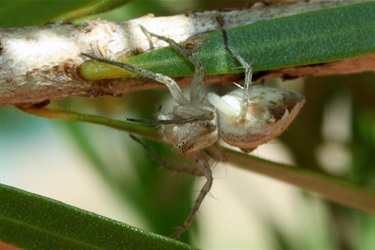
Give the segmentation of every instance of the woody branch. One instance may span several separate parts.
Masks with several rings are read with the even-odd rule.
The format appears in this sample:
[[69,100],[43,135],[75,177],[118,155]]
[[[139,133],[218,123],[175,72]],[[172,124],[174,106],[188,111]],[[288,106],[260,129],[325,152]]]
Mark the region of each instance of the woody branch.
[[[4,29],[0,29],[0,105],[16,105],[24,107],[45,101],[75,96],[88,97],[95,97],[105,95],[117,96],[129,91],[161,87],[161,85],[150,80],[140,78],[134,79],[112,79],[93,81],[88,81],[82,78],[79,71],[80,65],[87,59],[81,56],[81,52],[100,55],[108,59],[113,60],[130,56],[139,51],[150,51],[150,44],[146,37],[139,28],[141,24],[149,30],[162,36],[169,37],[178,42],[184,41],[191,37],[204,33],[214,31],[219,29],[215,16],[220,16],[224,19],[225,29],[252,23],[262,20],[274,18],[331,7],[345,5],[347,1],[324,1],[316,0],[309,3],[297,3],[266,6],[256,5],[249,9],[225,11],[205,11],[167,17],[156,17],[149,15],[125,22],[116,23],[102,20],[86,21],[79,25],[67,24],[53,24],[44,26]],[[292,68],[288,70],[268,72],[261,77],[294,77],[314,75],[318,72],[325,74],[339,73],[343,70],[342,65],[325,66],[320,65],[316,67],[324,67],[325,71],[308,68]],[[345,62],[348,67],[345,72],[361,72],[367,70],[375,71],[374,54],[349,60]],[[205,78],[205,83],[224,82],[232,82],[238,80],[239,75],[227,75],[223,76],[210,76]],[[176,79],[179,84],[186,85],[190,84],[190,79],[186,78]],[[163,42],[155,42],[154,48],[165,46]]]

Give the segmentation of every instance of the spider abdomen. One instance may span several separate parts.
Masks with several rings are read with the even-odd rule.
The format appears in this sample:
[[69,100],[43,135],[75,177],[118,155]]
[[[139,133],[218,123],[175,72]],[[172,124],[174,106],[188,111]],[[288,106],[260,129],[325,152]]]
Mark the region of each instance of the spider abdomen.
[[250,89],[250,97],[247,111],[244,117],[240,116],[241,109],[242,95],[243,90],[238,89],[222,97],[212,94],[209,97],[210,102],[217,108],[218,116],[219,135],[222,140],[228,144],[243,149],[252,149],[273,139],[282,133],[289,126],[301,109],[304,103],[304,98],[301,94],[286,90],[260,85],[253,85]]

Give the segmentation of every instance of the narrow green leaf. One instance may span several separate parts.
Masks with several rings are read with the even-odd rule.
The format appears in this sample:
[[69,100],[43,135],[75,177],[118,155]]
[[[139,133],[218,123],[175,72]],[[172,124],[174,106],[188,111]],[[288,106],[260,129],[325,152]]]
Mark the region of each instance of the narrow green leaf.
[[68,21],[87,16],[93,14],[109,10],[115,8],[124,4],[128,2],[131,2],[133,0],[97,0],[93,1],[93,0],[88,2],[83,1],[84,4],[79,8],[75,8],[51,19],[50,22],[63,21],[65,22]]
[[[371,53],[375,53],[375,2],[359,4],[312,12],[305,13],[287,17],[264,21],[227,30],[230,45],[247,61],[251,62],[255,71],[266,70],[296,66],[329,62]],[[168,47],[122,60],[123,62],[171,76],[182,76],[193,75],[193,65],[171,48]],[[223,74],[243,71],[237,61],[225,50],[221,32],[217,31],[200,37],[205,42],[195,53],[204,66],[206,74]],[[87,62],[82,65],[81,70],[83,78],[93,80],[100,79],[113,73],[113,67],[95,62]],[[129,75],[125,70],[121,75],[117,71],[114,78],[129,77]]]
[[14,0],[12,1],[1,1],[0,16],[0,27],[4,28],[9,27],[15,27],[35,25],[41,25],[48,22],[67,21],[109,9],[114,8],[130,1],[131,0],[90,0],[68,1],[40,0],[26,1]]
[[0,241],[15,245],[15,246],[28,249],[141,249],[191,249],[193,248],[181,242],[162,236],[151,233],[147,233],[139,229],[130,226],[65,204],[57,201],[1,184],[0,187]]

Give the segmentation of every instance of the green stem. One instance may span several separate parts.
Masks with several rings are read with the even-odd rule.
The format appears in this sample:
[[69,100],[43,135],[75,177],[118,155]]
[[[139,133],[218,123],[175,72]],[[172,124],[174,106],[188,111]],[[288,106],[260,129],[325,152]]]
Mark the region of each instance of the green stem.
[[73,121],[77,121],[105,126],[117,129],[131,133],[137,134],[150,139],[155,140],[160,140],[155,130],[152,126],[140,124],[117,120],[96,115],[92,115],[75,112],[61,110],[46,108],[27,108],[22,110],[23,112],[41,117],[52,119],[69,120]]
[[[375,215],[375,192],[367,190],[348,182],[316,172],[311,171],[303,168],[293,167],[265,160],[231,150],[227,150],[229,162],[240,168],[264,175],[275,179],[283,181],[298,187],[304,190],[314,192],[319,194],[331,201]],[[146,125],[139,124],[135,124],[94,115],[90,115],[73,112],[48,109],[40,109],[31,108],[23,110],[28,113],[47,118],[79,121],[84,122],[107,126],[143,136],[153,140],[161,140],[155,130]]]
[[279,180],[296,186],[304,190],[320,194],[327,199],[336,203],[349,207],[354,208],[367,213],[375,214],[375,192],[363,188],[347,182],[320,173],[297,167],[293,167],[282,164],[269,161],[230,150],[226,150],[229,160],[229,162],[240,168]]

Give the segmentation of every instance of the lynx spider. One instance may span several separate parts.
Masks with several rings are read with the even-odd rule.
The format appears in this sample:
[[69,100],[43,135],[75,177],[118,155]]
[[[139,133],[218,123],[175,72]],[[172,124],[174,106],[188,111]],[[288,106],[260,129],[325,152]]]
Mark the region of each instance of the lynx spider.
[[[150,32],[141,26],[142,30],[148,38],[154,37],[166,42],[174,49],[187,58],[196,67],[191,86],[189,99],[185,97],[177,83],[170,77],[127,64],[111,61],[82,53],[86,56],[97,61],[117,66],[164,84],[168,87],[175,104],[161,109],[158,115],[158,120],[147,123],[159,125],[159,132],[164,141],[175,146],[195,163],[197,170],[185,168],[178,169],[164,162],[158,156],[152,155],[166,167],[200,176],[204,176],[207,180],[200,192],[190,213],[184,223],[175,233],[172,237],[177,238],[191,225],[205,197],[210,190],[213,183],[213,178],[209,162],[210,158],[216,161],[227,161],[222,148],[219,144],[219,138],[228,144],[248,152],[276,137],[284,131],[298,114],[304,103],[304,97],[300,94],[281,89],[251,84],[252,74],[252,68],[240,55],[229,46],[226,31],[222,29],[225,47],[237,60],[245,70],[245,79],[243,87],[238,86],[235,90],[221,97],[213,93],[202,94],[202,85],[204,72],[202,64],[198,61],[194,54],[173,40]],[[138,122],[142,121],[134,119],[127,120]]]

